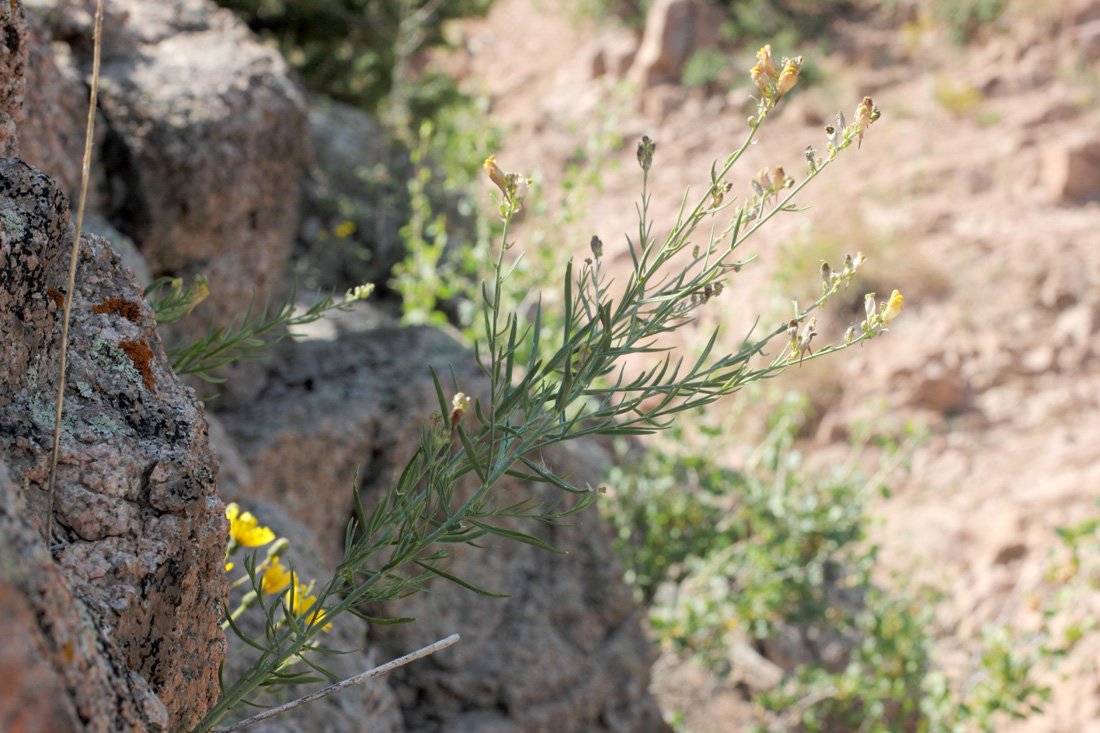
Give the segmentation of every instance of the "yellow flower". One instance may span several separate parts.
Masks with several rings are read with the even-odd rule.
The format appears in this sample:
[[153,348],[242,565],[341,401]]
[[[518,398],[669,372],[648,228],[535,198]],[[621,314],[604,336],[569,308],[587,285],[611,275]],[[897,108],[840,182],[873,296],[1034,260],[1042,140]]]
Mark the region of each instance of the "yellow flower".
[[508,190],[505,175],[498,165],[496,161],[495,155],[491,155],[483,162],[483,169],[492,182],[507,196]]
[[277,556],[266,570],[261,580],[261,590],[263,594],[268,595],[276,594],[281,591],[292,583],[296,583],[297,579],[296,574],[289,571],[281,564]]
[[235,503],[229,503],[226,508],[226,515],[230,522],[230,539],[239,545],[247,547],[257,547],[269,543],[275,538],[275,534],[267,527],[258,527],[256,518],[249,512],[240,513],[239,506]]
[[757,53],[758,68],[769,77],[774,77],[780,72],[771,53],[771,44],[763,46]]
[[200,279],[196,277],[196,283],[192,287],[192,291],[193,295],[188,306],[187,312],[188,316],[194,308],[209,296],[209,289],[205,278]]
[[802,62],[802,57],[798,57],[794,59],[787,59],[785,67],[779,77],[777,84],[777,99],[780,98],[794,87],[797,82]]
[[230,572],[233,568],[235,563],[229,562],[225,564],[225,568],[226,572]]
[[356,230],[356,224],[350,220],[346,220],[334,229],[333,234],[339,238],[347,238],[354,234]]
[[903,297],[898,290],[895,289],[892,294],[888,302],[885,306],[881,315],[884,324],[887,324],[898,315],[899,315],[903,308]]
[[[304,618],[304,622],[311,625],[322,620],[327,613],[322,609],[309,612],[316,602],[316,597],[312,595],[308,595],[308,588],[303,585],[299,585],[292,601],[292,613],[297,617],[301,618],[305,613],[310,614]],[[332,627],[332,623],[328,623],[321,629],[326,632],[330,631]]]
[[751,79],[763,96],[767,97],[772,87],[770,78],[760,66],[755,66],[750,70]]

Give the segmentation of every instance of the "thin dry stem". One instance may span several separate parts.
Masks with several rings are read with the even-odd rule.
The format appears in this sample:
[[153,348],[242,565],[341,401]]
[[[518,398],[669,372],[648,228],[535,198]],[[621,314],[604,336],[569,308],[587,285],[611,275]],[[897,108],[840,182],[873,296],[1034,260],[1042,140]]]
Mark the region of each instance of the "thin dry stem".
[[94,23],[94,37],[93,68],[85,143],[82,162],[82,175],[77,217],[69,271],[67,294],[64,308],[59,380],[52,451],[47,491],[48,495],[48,505],[46,518],[47,530],[47,547],[52,547],[52,535],[54,491],[60,443],[67,356],[68,336],[72,303],[74,295],[76,270],[89,175],[99,77],[101,34],[104,0],[98,0]]
[[360,674],[337,683],[311,694],[238,722],[230,726],[216,729],[215,733],[229,733],[240,730],[255,723],[281,714],[298,707],[386,673],[406,664],[434,653],[454,644],[460,640],[458,633],[452,635],[423,648]]

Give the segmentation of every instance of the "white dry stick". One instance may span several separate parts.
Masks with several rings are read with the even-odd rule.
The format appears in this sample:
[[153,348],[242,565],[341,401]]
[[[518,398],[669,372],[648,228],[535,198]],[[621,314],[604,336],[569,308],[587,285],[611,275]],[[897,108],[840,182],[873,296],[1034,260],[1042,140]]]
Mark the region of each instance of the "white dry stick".
[[98,0],[94,20],[93,51],[93,65],[85,143],[82,162],[82,175],[77,217],[68,278],[68,290],[65,301],[60,359],[59,380],[54,430],[54,440],[48,482],[48,504],[46,520],[46,530],[47,548],[52,547],[52,532],[55,482],[59,453],[67,358],[67,349],[71,310],[74,294],[76,271],[89,176],[99,76],[102,25],[104,0]]
[[270,718],[349,687],[359,684],[452,645],[460,640],[458,633],[452,635],[423,648],[353,677],[347,679],[306,696],[238,722],[230,726],[216,729],[215,733],[229,733],[240,730],[257,722]]

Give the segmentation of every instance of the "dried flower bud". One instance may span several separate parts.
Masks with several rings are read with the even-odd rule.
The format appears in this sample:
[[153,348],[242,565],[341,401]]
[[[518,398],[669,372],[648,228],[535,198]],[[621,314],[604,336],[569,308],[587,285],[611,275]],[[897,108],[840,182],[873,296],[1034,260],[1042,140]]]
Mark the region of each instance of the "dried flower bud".
[[850,326],[846,331],[844,335],[844,340],[846,345],[850,346],[854,340],[856,332],[855,326]]
[[724,199],[724,195],[732,189],[732,184],[728,182],[724,183],[717,183],[713,184],[710,194],[711,196],[711,208],[718,208]]
[[603,244],[597,235],[593,235],[591,239],[590,246],[592,252],[595,258],[598,259],[603,255]]
[[643,136],[637,147],[637,158],[641,167],[645,171],[649,171],[655,151],[656,143],[647,136]]
[[450,426],[453,430],[462,420],[466,411],[470,405],[470,398],[462,392],[459,392],[454,395],[452,402],[452,410],[450,416]]
[[833,274],[831,268],[827,262],[827,261],[822,260],[820,268],[820,272],[823,282],[828,286],[831,282]]
[[870,292],[865,295],[865,311],[868,322],[872,322],[876,314],[877,308],[875,300],[875,292]]
[[869,126],[881,116],[881,114],[877,107],[873,104],[871,97],[867,96],[863,100],[856,112],[856,119],[855,126],[857,127],[858,143],[857,147],[861,147],[861,143],[863,138],[864,133]]
[[812,340],[816,334],[816,318],[810,318],[805,327],[802,333],[798,338],[795,352],[792,357],[796,355],[800,360],[807,352],[812,354],[811,345]]
[[862,267],[866,261],[866,255],[861,251],[856,253],[857,254],[851,264],[852,270],[852,274],[857,273]]
[[835,150],[838,146],[838,142],[837,129],[830,125],[826,125],[825,130],[829,143]]
[[512,200],[521,204],[528,193],[530,180],[518,173],[510,173],[506,175],[506,179],[508,186],[508,193]]

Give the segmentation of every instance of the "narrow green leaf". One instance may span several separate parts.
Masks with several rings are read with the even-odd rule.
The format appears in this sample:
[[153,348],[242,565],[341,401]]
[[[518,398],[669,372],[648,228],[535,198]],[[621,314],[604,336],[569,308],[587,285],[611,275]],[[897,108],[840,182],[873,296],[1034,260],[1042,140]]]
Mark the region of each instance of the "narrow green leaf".
[[463,426],[459,424],[456,429],[461,443],[463,446],[468,464],[474,471],[484,486],[486,481],[486,473],[485,469],[481,464],[475,448]]
[[541,549],[563,555],[568,553],[552,546],[545,542],[536,538],[522,533],[483,523],[473,520],[468,520],[473,524],[481,528],[494,535],[528,544]]
[[500,594],[491,592],[481,588],[461,579],[456,576],[431,565],[422,562],[418,560],[413,560],[416,564],[441,577],[460,586],[484,596],[495,598],[510,598],[510,594]]

